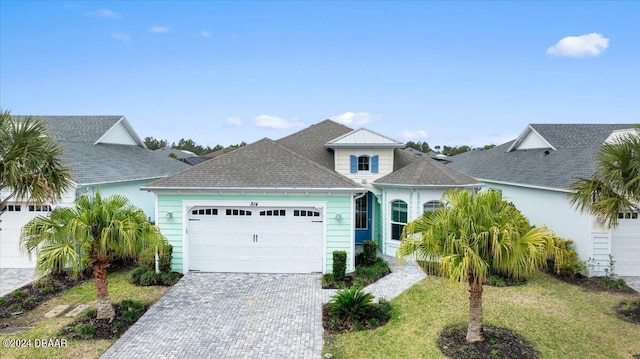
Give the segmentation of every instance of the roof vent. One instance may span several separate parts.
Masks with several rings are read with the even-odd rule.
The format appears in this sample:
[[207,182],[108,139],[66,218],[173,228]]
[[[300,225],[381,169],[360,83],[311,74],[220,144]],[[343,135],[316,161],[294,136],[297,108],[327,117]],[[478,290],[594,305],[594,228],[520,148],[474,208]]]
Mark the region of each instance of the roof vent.
[[548,156],[550,153],[550,151],[548,150],[546,150],[542,152],[541,157],[541,158],[544,157]]

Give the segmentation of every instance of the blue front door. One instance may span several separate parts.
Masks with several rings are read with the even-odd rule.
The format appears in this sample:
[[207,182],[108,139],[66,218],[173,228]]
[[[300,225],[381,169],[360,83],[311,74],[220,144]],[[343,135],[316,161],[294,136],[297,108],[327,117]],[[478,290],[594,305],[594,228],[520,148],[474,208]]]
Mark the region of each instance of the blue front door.
[[366,240],[371,240],[372,238],[371,220],[372,210],[372,193],[368,192],[367,194],[355,200],[355,239],[356,243],[361,243]]

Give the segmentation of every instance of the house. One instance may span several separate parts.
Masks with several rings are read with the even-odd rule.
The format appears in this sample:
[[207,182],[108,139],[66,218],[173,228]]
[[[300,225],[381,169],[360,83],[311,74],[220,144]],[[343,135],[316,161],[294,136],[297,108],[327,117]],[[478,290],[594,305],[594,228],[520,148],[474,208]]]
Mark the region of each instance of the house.
[[275,141],[265,138],[147,185],[143,189],[154,193],[158,204],[156,222],[173,247],[173,270],[182,271],[305,273],[331,271],[333,250],[347,251],[347,269],[354,270],[355,246],[366,240],[376,240],[384,254],[394,255],[400,243],[400,235],[405,224],[428,211],[442,206],[440,199],[447,188],[477,188],[479,182],[428,157],[420,157],[403,150],[403,143],[364,128],[354,130],[329,119]]
[[594,155],[599,146],[611,136],[615,136],[620,130],[632,128],[633,124],[531,124],[514,140],[488,150],[475,150],[452,157],[449,167],[482,181],[487,187],[500,190],[507,201],[513,202],[534,225],[546,225],[558,235],[574,241],[578,253],[582,260],[587,260],[593,275],[604,275],[609,268],[610,258],[614,261],[613,273],[624,276],[640,276],[640,220],[637,213],[619,213],[619,226],[611,229],[602,226],[601,220],[589,214],[583,214],[574,209],[568,199],[568,186],[578,178],[590,178],[595,172]]
[[[28,204],[17,198],[9,202],[0,222],[0,268],[34,268],[35,258],[31,259],[19,249],[19,239],[21,228],[30,220],[36,216],[45,214],[58,206],[71,206],[77,197],[86,194],[94,194],[98,189],[103,196],[118,194],[128,197],[132,204],[144,210],[150,220],[155,218],[155,197],[138,189],[144,185],[190,166],[147,149],[142,141],[124,116],[38,116],[49,132],[63,148],[62,161],[71,171],[73,183],[59,202],[40,205]],[[3,192],[2,197],[8,194]]]

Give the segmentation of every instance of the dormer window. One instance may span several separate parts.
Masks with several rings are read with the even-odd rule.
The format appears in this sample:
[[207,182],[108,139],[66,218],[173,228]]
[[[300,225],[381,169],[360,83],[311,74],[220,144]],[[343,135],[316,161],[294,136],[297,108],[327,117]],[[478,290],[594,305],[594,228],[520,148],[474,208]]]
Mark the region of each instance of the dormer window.
[[365,155],[358,157],[358,171],[369,171],[370,169],[370,157]]
[[366,155],[354,156],[356,155],[350,155],[350,173],[356,174],[360,172],[373,173],[378,173],[379,161],[379,156],[377,155],[372,156]]

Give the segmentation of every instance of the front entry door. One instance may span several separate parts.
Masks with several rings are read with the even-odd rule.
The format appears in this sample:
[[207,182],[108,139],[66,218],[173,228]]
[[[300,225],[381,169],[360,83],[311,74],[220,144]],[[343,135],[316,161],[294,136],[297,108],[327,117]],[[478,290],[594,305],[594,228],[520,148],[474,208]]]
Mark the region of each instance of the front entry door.
[[371,240],[372,238],[371,220],[372,204],[372,193],[368,192],[367,194],[355,200],[355,239],[356,243],[361,243],[366,240]]

